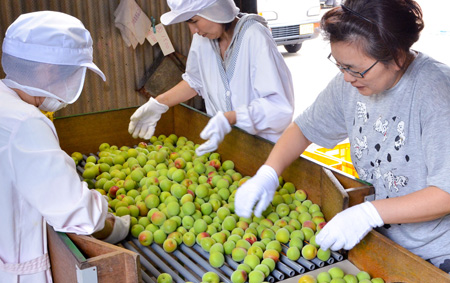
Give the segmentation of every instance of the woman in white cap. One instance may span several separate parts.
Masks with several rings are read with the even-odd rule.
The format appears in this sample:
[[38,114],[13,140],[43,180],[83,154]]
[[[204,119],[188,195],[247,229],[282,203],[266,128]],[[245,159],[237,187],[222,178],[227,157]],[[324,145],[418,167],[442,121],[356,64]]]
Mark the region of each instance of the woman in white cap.
[[194,34],[187,62],[186,71],[182,76],[183,80],[173,88],[155,98],[151,98],[132,115],[129,130],[134,138],[150,139],[154,132],[155,126],[161,115],[170,107],[185,101],[198,94],[204,99],[207,113],[213,117],[202,132],[201,137],[208,141],[195,150],[198,156],[215,150],[226,134],[231,131],[231,125],[235,125],[251,134],[258,135],[273,142],[277,140],[292,120],[294,108],[294,98],[292,81],[290,72],[278,50],[264,19],[258,15],[248,14],[241,14],[232,0],[167,0],[171,11],[162,15],[161,22],[166,25],[185,22],[189,25],[190,31]]
[[0,81],[0,179],[2,183],[2,195],[0,205],[2,209],[0,241],[0,282],[52,282],[47,246],[46,222],[58,231],[82,234],[92,234],[111,243],[120,242],[129,232],[129,218],[119,218],[107,213],[108,207],[106,199],[97,191],[88,189],[87,184],[80,181],[72,158],[60,149],[56,131],[52,123],[40,110],[54,112],[78,99],[82,89],[87,68],[95,72],[105,81],[105,76],[92,61],[93,57],[92,40],[89,32],[78,19],[63,13],[46,11],[21,15],[7,30],[2,47],[2,66],[7,78]]

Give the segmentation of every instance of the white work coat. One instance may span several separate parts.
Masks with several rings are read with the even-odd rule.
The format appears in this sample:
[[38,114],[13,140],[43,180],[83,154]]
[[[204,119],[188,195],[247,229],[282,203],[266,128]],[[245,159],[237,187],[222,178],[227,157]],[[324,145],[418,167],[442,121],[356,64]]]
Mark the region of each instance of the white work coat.
[[57,231],[81,234],[90,234],[103,228],[107,212],[107,202],[97,191],[88,189],[85,182],[81,182],[76,170],[74,162],[60,147],[55,129],[51,121],[42,114],[36,107],[21,100],[19,96],[0,81],[0,195],[0,205],[1,209],[0,226],[2,231],[0,235],[0,282],[52,282],[47,249],[46,221]]
[[286,127],[291,123],[294,110],[294,94],[291,74],[270,33],[269,29],[263,24],[264,18],[254,15],[245,15],[236,24],[232,41],[226,52],[224,61],[221,57],[217,40],[213,40],[194,34],[186,65],[186,71],[183,75],[183,79],[204,99],[207,113],[213,116],[219,111],[236,111],[237,121],[236,126],[252,134],[260,136],[274,142],[279,138]]

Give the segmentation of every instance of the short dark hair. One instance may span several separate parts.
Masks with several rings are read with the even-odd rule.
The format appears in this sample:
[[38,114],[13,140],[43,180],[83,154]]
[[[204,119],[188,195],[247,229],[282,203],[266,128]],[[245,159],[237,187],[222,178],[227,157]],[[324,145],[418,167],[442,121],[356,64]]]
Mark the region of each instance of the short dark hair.
[[331,43],[338,42],[352,42],[358,44],[366,54],[375,59],[384,62],[394,60],[397,65],[402,68],[401,59],[408,54],[412,45],[419,39],[420,33],[424,27],[421,7],[413,0],[346,0],[344,4],[329,11],[321,18],[321,26],[324,38],[329,40]]

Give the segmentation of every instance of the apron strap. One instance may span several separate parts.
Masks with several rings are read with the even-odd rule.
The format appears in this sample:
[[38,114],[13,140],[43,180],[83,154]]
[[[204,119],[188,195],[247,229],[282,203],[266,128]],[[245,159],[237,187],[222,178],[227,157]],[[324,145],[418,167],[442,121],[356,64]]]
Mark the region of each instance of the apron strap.
[[4,263],[0,258],[0,270],[18,275],[33,274],[44,271],[50,269],[50,262],[49,257],[47,252],[41,256],[33,259],[26,262],[14,264],[10,263]]

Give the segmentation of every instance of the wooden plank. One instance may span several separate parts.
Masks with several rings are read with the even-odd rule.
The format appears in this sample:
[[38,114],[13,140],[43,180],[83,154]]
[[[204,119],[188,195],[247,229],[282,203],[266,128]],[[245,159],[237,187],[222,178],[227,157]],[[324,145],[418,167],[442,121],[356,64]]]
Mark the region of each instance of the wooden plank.
[[371,231],[363,240],[348,253],[348,259],[359,268],[369,272],[372,277],[381,277],[388,282],[428,283],[445,282],[450,282],[450,275],[432,265],[421,258],[402,247],[375,231]]
[[339,181],[344,188],[346,189],[350,188],[361,187],[370,186],[371,184],[364,181],[353,176],[349,174],[346,174],[334,168],[331,170],[335,176]]
[[121,251],[117,251],[106,254],[88,259],[89,263],[97,267],[98,282],[102,283],[115,282],[122,282],[127,283],[142,282],[140,264],[137,270],[135,270],[136,266],[139,262],[138,254],[135,258],[129,256],[128,254]]
[[322,172],[323,176],[321,179],[321,189],[320,193],[321,197],[320,206],[321,204],[321,209],[327,221],[333,217],[339,212],[347,208],[348,208],[349,198],[348,194],[346,191],[332,173],[331,171],[325,168],[322,168]]
[[346,191],[349,195],[349,207],[359,204],[365,201],[365,197],[369,195],[373,195],[374,194],[374,190],[373,186],[362,186],[364,187],[352,188],[346,189]]
[[47,225],[48,249],[50,259],[51,263],[51,268],[53,280],[56,283],[60,282],[65,283],[77,282],[76,267],[77,265],[81,269],[86,268],[91,266],[88,262],[80,262],[76,257],[71,251],[68,245],[66,245],[57,233],[51,226]]
[[128,131],[129,118],[135,110],[134,108],[124,110],[96,113],[55,119],[54,124],[58,134],[61,148],[69,155],[75,151],[86,153],[94,153],[98,152],[98,148],[101,143],[106,142],[120,146],[123,145],[132,145],[136,144],[140,141],[132,138]]
[[93,266],[97,267],[98,278],[99,282],[141,282],[141,279],[139,254],[117,246],[98,240],[93,237],[73,234],[67,234],[70,238],[88,257],[87,261]]

